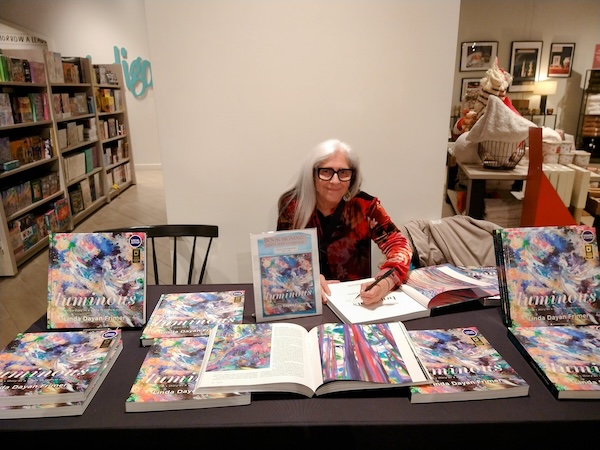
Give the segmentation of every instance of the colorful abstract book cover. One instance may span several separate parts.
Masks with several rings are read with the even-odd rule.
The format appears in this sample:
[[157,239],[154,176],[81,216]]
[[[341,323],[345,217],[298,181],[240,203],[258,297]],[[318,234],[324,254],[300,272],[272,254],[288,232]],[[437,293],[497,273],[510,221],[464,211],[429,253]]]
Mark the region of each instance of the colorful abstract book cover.
[[49,238],[49,259],[47,325],[49,329],[88,328],[111,328],[142,327],[146,322],[146,233],[50,233]]
[[433,379],[433,384],[422,386],[410,386],[410,403],[423,403],[491,399],[524,396],[528,395],[529,385],[495,349],[476,327],[418,330],[408,330],[409,334],[425,367]]
[[84,331],[58,331],[21,333],[0,352],[0,406],[77,402],[84,402],[110,360],[121,344],[121,330],[86,330]]
[[554,325],[584,325],[600,323],[600,262],[595,228],[582,225],[576,226],[504,228],[498,231],[501,246],[496,250],[501,252],[499,270],[503,271],[499,279],[501,283],[502,305],[505,324],[510,327],[524,327]]
[[321,314],[322,310],[318,245],[315,227],[303,230],[277,231],[259,234],[251,234],[253,279],[256,317],[258,322]]
[[559,399],[600,399],[600,326],[596,325],[578,326],[566,326],[524,327],[510,329],[509,336],[536,371],[553,394]]
[[232,291],[224,291],[162,294],[156,307],[150,316],[146,325],[143,330],[140,338],[143,346],[151,345],[154,338],[193,336],[207,336],[214,325],[224,323],[242,323],[245,297],[245,290],[236,290]]
[[148,352],[141,366],[125,404],[126,412],[135,412],[215,407],[250,404],[251,397],[249,393],[230,393],[194,394],[193,392],[205,353],[208,336],[189,336],[191,337],[163,338],[155,340]]

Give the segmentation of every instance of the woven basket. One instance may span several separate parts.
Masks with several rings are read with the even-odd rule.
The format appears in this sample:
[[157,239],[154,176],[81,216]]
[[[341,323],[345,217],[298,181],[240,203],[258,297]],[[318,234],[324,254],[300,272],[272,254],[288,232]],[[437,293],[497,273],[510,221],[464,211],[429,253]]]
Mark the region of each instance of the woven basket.
[[525,141],[517,142],[484,141],[479,143],[478,148],[478,154],[485,168],[504,170],[510,169],[514,169],[525,154]]

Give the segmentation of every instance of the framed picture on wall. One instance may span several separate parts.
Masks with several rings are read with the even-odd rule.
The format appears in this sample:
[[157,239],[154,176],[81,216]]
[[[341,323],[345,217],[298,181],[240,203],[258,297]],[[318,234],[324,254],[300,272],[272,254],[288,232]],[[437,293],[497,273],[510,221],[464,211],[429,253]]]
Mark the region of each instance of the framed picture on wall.
[[548,67],[548,77],[571,77],[571,71],[574,55],[575,43],[552,43],[551,46]]
[[463,78],[462,81],[460,96],[460,100],[463,101],[466,93],[475,92],[479,91],[481,78]]
[[511,53],[510,72],[513,77],[513,81],[509,89],[510,92],[518,92],[533,91],[534,86],[539,74],[541,61],[542,45],[542,41],[512,41]]
[[461,54],[460,71],[484,71],[493,66],[497,54],[498,42],[492,41],[475,41],[471,42],[463,42],[461,46]]

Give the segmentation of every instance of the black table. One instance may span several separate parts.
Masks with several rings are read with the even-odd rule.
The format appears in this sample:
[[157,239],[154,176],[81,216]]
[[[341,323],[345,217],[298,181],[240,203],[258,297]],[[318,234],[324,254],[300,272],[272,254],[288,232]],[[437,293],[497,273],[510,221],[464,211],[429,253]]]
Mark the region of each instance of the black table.
[[[391,445],[393,449],[408,445],[412,448],[481,448],[486,449],[528,444],[540,448],[544,445],[589,448],[597,443],[597,428],[600,424],[600,402],[581,400],[556,400],[508,339],[499,308],[473,309],[404,322],[408,329],[442,328],[460,326],[476,326],[506,359],[530,384],[529,397],[477,401],[423,404],[411,404],[404,390],[393,390],[354,392],[309,398],[294,394],[253,394],[252,403],[246,406],[158,412],[125,413],[125,400],[148,348],[139,346],[141,330],[123,330],[124,349],[83,416],[0,420],[2,442],[7,443],[9,437],[21,438],[17,442],[48,443],[53,439],[76,446],[104,445],[135,446],[154,444],[181,445],[186,438],[201,446],[210,443],[220,446],[249,445],[253,447],[296,447],[303,444],[346,445],[352,447]],[[246,293],[244,322],[255,323],[252,284],[219,284],[192,286],[148,286],[148,315],[152,311],[161,293],[174,292],[244,289]],[[292,320],[308,329],[320,323],[339,321],[329,308],[325,307],[322,316]],[[30,331],[45,331],[45,316],[31,327]]]

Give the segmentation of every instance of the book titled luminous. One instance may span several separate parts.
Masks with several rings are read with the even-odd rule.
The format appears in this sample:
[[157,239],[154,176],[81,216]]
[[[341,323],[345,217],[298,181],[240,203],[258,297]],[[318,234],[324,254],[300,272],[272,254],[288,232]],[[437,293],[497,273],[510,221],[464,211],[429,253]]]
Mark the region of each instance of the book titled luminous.
[[232,291],[221,291],[162,294],[158,302],[140,336],[142,346],[150,346],[155,338],[194,336],[207,336],[214,325],[222,323],[242,323],[245,295],[245,290],[234,290]]
[[301,230],[277,231],[258,234],[251,234],[251,247],[255,306],[257,322],[276,320],[305,316],[322,314],[319,259],[317,235],[315,227]]
[[11,406],[49,404],[61,404],[73,402],[85,402],[97,384],[101,382],[103,373],[114,359],[122,347],[121,330],[81,330],[79,331],[56,331],[21,333],[0,352],[0,406]]
[[596,325],[576,326],[561,326],[529,327],[511,328],[509,333],[509,337],[517,348],[534,368],[544,383],[557,399],[600,399],[600,326]]
[[528,395],[529,385],[503,358],[476,327],[461,328],[410,330],[409,334],[412,339],[418,354],[433,379],[433,385],[410,386],[410,399],[412,403],[424,403],[492,399],[524,396]]
[[575,226],[504,228],[495,231],[496,247],[502,310],[505,324],[510,327],[521,327],[555,325],[584,325],[600,323],[600,262],[598,254],[598,246],[595,228],[583,225]]
[[141,366],[125,404],[126,412],[135,412],[203,408],[242,405],[249,404],[251,400],[250,393],[225,393],[193,394],[205,352],[209,336],[190,336],[186,337],[156,339],[150,348]]
[[146,321],[146,233],[127,233],[50,233],[49,240],[48,297],[47,318],[48,329],[123,327],[142,327]]

